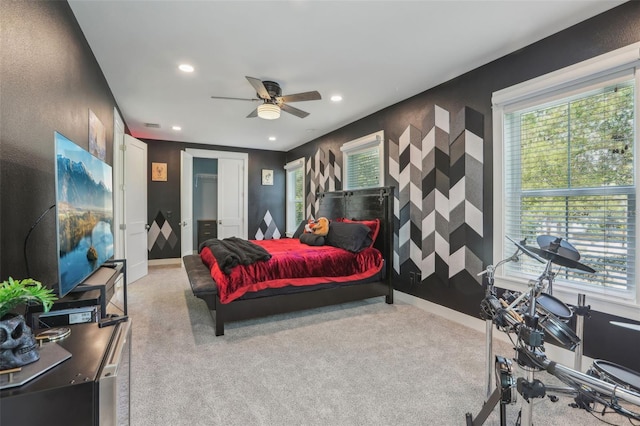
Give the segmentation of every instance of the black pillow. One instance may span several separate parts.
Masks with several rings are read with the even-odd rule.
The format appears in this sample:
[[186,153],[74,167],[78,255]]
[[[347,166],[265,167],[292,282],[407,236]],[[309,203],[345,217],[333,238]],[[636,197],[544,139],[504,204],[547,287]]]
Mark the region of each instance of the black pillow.
[[299,238],[300,242],[311,246],[321,246],[325,244],[325,237],[311,233],[304,233]]
[[305,225],[307,224],[307,220],[303,220],[298,227],[294,233],[292,237],[293,238],[298,238],[304,233]]
[[358,252],[371,245],[372,241],[369,235],[371,230],[368,226],[360,223],[352,223],[331,221],[329,228],[329,231],[326,237],[326,244],[353,252]]

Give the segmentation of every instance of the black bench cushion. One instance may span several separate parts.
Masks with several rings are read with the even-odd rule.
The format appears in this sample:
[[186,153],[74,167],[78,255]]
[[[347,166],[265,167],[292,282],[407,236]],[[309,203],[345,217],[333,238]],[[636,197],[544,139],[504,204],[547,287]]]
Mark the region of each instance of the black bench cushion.
[[217,294],[217,287],[207,267],[202,261],[198,254],[183,256],[183,261],[193,293],[196,297],[200,294]]

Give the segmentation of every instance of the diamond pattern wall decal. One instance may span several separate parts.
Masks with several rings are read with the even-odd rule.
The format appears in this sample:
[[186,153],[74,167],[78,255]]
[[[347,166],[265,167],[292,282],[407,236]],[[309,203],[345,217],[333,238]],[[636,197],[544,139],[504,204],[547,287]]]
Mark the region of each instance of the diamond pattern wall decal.
[[262,220],[255,235],[255,240],[270,239],[279,239],[281,236],[281,234],[277,227],[277,226],[270,213],[268,209],[265,215]]
[[158,212],[148,231],[147,237],[148,251],[150,251],[156,246],[161,250],[168,244],[173,250],[178,242],[178,237],[169,223],[160,210]]

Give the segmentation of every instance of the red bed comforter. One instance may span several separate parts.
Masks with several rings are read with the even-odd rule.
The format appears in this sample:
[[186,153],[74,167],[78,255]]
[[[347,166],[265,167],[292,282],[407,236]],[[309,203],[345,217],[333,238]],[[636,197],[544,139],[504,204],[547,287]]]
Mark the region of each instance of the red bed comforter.
[[300,243],[299,239],[285,239],[251,241],[267,250],[273,257],[267,261],[259,261],[250,265],[234,267],[229,275],[221,271],[209,247],[204,247],[200,253],[203,262],[209,267],[211,274],[217,285],[219,297],[222,303],[228,303],[249,292],[253,292],[269,288],[279,288],[291,285],[296,286],[312,285],[327,282],[347,282],[365,279],[377,274],[383,268],[383,256],[377,249],[367,248],[358,253],[354,253],[331,246],[311,246]]

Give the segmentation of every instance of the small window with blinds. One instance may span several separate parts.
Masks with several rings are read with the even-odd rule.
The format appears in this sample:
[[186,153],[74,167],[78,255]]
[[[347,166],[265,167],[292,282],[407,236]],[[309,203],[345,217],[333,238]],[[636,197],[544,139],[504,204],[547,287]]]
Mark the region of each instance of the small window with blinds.
[[304,158],[300,158],[285,165],[286,175],[286,234],[289,236],[293,235],[298,226],[305,218],[305,204],[304,189],[305,185],[304,174]]
[[384,147],[383,143],[384,139],[383,132],[381,131],[344,144],[341,148],[344,156],[344,189],[362,189],[383,186],[384,176]]
[[[503,143],[503,222],[505,235],[529,237],[528,244],[535,245],[536,236],[547,235],[561,237],[573,245],[581,255],[580,262],[594,269],[596,273],[587,273],[576,269],[562,268],[554,279],[587,288],[601,288],[631,292],[635,285],[636,234],[635,129],[636,116],[635,77],[631,70],[608,77],[602,77],[575,85],[505,108],[502,119]],[[505,265],[505,272],[510,273],[538,276],[540,271],[535,262],[512,262]],[[505,246],[505,253],[514,250]]]

